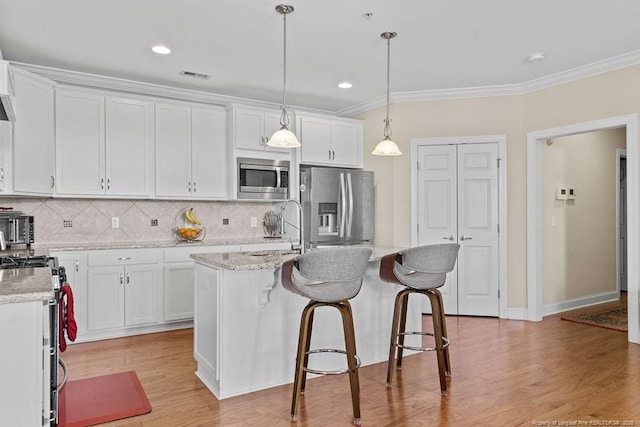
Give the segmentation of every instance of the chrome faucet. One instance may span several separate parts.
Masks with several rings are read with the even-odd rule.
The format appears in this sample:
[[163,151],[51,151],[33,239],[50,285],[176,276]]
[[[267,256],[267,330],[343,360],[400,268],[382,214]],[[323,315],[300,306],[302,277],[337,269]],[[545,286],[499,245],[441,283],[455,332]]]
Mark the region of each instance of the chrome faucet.
[[[283,203],[280,208],[281,212],[280,215],[280,234],[285,234],[285,224],[288,224],[298,230],[300,234],[299,245],[295,245],[292,241],[292,251],[300,251],[300,255],[304,253],[304,229],[303,225],[304,221],[303,216],[303,210],[302,206],[300,202],[294,199],[290,199]],[[286,207],[289,203],[295,203],[299,209],[300,217],[300,227],[285,220],[284,215]]]

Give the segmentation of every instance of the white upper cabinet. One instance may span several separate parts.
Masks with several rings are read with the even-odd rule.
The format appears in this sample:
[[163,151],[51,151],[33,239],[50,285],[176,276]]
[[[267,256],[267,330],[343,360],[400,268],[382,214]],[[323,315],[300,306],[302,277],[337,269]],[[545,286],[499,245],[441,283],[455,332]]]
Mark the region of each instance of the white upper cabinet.
[[341,167],[348,167],[361,168],[363,164],[363,126],[361,121],[308,114],[298,114],[297,119],[297,134],[301,144],[301,163]]
[[[288,153],[289,149],[274,148],[266,145],[269,139],[273,133],[281,128],[280,120],[282,111],[276,110],[239,107],[233,106],[229,113],[229,127],[233,144],[236,149],[263,150],[278,152]],[[293,117],[293,113],[289,111],[289,116],[291,123],[291,129],[294,122]]]
[[59,88],[56,92],[56,176],[57,180],[56,193],[60,195],[104,195],[116,197],[149,197],[151,192],[152,151],[153,147],[153,104],[145,101],[111,97],[92,92],[74,89]]
[[153,104],[149,102],[118,98],[107,97],[105,102],[106,114],[106,138],[105,161],[106,194],[117,196],[149,196],[151,192],[152,160],[154,135],[153,116]]
[[203,199],[226,199],[226,168],[225,131],[226,112],[220,108],[193,107],[181,104],[164,104],[156,103],[156,197],[196,198]]
[[54,85],[52,81],[14,67],[13,71],[14,85],[16,100],[16,120],[14,124],[13,165],[13,191],[19,194],[52,195],[54,186]]

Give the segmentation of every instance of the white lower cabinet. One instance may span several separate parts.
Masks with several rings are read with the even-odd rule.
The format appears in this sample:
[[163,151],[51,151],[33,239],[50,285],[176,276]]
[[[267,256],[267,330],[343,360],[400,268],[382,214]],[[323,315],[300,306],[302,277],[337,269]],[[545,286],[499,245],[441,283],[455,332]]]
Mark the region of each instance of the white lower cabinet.
[[151,324],[161,322],[162,299],[161,250],[137,251],[132,250],[124,252],[102,251],[89,253],[88,258],[87,305],[87,331],[93,331]]
[[52,252],[49,254],[58,258],[59,265],[65,268],[68,283],[71,287],[74,301],[74,312],[77,325],[77,336],[80,340],[87,331],[87,301],[86,297],[87,287],[87,256],[86,252]]
[[225,246],[205,247],[192,247],[168,248],[164,250],[164,321],[168,322],[186,320],[192,320],[194,316],[194,305],[195,301],[194,284],[194,269],[193,262],[189,255],[196,253],[208,253],[237,252],[241,250],[241,247],[237,245],[229,245]]

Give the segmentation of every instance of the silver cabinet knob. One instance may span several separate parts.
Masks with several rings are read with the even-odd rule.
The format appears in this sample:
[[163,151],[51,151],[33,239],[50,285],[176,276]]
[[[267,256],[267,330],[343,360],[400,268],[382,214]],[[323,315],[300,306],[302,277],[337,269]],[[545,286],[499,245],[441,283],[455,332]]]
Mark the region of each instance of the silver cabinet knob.
[[460,240],[464,241],[466,240],[470,240],[473,238],[471,237],[466,236],[462,235],[461,235],[460,238]]
[[444,240],[448,240],[452,241],[454,240],[454,236],[452,235],[450,235],[446,237],[443,237]]

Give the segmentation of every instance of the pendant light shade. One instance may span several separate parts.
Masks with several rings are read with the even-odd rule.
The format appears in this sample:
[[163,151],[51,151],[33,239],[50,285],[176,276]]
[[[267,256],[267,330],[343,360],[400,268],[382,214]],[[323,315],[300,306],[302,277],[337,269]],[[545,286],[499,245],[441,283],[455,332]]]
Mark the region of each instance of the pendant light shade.
[[390,76],[390,40],[398,34],[394,32],[384,32],[380,36],[387,40],[387,92],[386,115],[384,122],[385,123],[383,132],[384,140],[377,144],[377,145],[372,153],[373,155],[390,156],[398,156],[402,154],[397,145],[391,138],[391,128],[390,124],[391,120],[389,117],[390,91],[389,86]]
[[280,121],[281,129],[275,132],[270,138],[267,143],[267,146],[281,148],[296,148],[301,146],[294,133],[288,129],[289,123],[289,117],[287,112],[286,99],[286,18],[288,14],[294,11],[293,6],[280,4],[280,5],[276,6],[276,11],[283,16],[284,34],[283,74],[283,100],[281,108],[282,112]]

